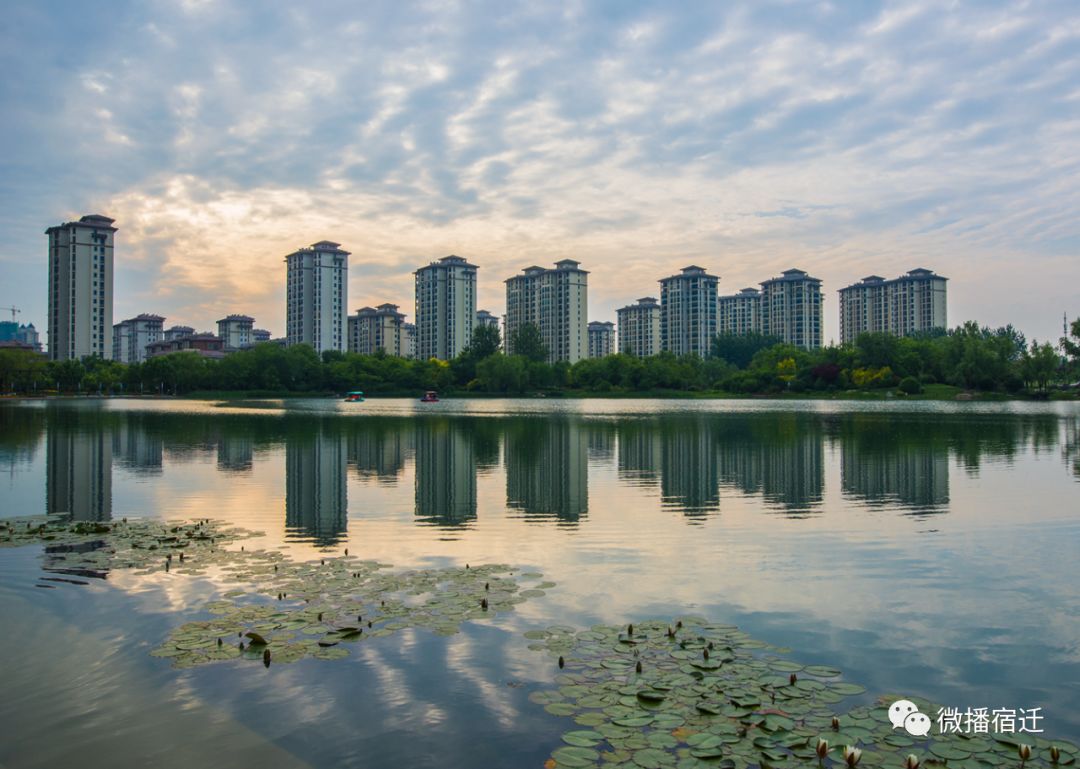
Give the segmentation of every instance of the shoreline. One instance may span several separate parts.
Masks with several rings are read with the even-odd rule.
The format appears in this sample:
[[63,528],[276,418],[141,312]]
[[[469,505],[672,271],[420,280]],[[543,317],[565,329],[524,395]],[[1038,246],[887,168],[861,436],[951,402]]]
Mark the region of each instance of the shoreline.
[[[440,394],[441,400],[490,400],[499,399],[522,400],[552,399],[557,400],[589,400],[598,399],[621,400],[651,399],[656,400],[747,400],[770,401],[848,401],[895,402],[921,401],[956,402],[1067,402],[1080,400],[1080,392],[1059,391],[1042,394],[1013,394],[994,392],[967,391],[950,385],[927,385],[927,392],[911,395],[892,390],[852,390],[846,391],[754,394],[717,391],[680,391],[668,390],[627,392],[565,390],[538,391],[530,393],[489,393],[448,391]],[[52,401],[95,400],[243,400],[280,399],[284,400],[317,399],[338,400],[343,394],[323,392],[256,391],[195,391],[181,395],[83,394],[48,394],[36,395],[14,394],[0,395],[0,402],[29,400]],[[418,397],[418,393],[410,391],[365,394],[365,400],[397,399]]]

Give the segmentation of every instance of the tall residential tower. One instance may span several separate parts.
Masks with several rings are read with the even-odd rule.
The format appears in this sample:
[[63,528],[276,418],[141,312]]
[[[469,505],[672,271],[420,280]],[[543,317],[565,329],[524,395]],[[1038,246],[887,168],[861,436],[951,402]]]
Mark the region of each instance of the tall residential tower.
[[904,336],[947,326],[946,279],[925,268],[919,268],[893,280],[886,280],[876,275],[868,276],[858,283],[839,290],[840,306],[841,342],[852,343],[859,334],[866,332],[883,332]]
[[655,297],[645,297],[637,300],[635,304],[626,306],[617,310],[619,352],[638,357],[648,357],[658,354],[660,350],[660,317],[661,309]]
[[112,357],[113,300],[113,271],[114,219],[94,214],[81,217],[78,222],[69,222],[48,228],[46,232],[49,238],[48,355],[51,360],[78,360],[89,355],[108,359]]
[[761,295],[757,288],[744,288],[738,294],[718,297],[718,334],[744,335],[761,331]]
[[717,301],[718,277],[708,274],[705,269],[697,266],[687,266],[678,274],[661,280],[661,348],[677,355],[693,354],[704,358],[710,353],[713,339],[717,333]]
[[477,266],[469,263],[462,257],[451,254],[415,271],[415,295],[416,357],[422,360],[433,358],[449,360],[457,356],[470,343],[476,319]]
[[528,322],[537,327],[548,353],[548,362],[566,361],[572,363],[588,357],[587,304],[588,272],[579,268],[579,261],[564,259],[557,262],[554,269],[547,269],[536,266],[526,268],[523,273],[506,280],[506,339],[503,344],[509,354],[514,354],[513,342],[516,332]]
[[341,249],[340,244],[328,241],[320,241],[307,248],[302,248],[286,257],[287,269],[287,324],[286,339],[288,345],[310,344],[318,353],[329,350],[344,351],[346,343],[346,315],[348,252]]
[[821,280],[810,276],[803,270],[791,269],[783,272],[781,277],[771,279],[761,284],[761,330],[764,334],[778,337],[782,342],[809,350],[821,348],[822,344],[822,311],[823,297],[821,289]]

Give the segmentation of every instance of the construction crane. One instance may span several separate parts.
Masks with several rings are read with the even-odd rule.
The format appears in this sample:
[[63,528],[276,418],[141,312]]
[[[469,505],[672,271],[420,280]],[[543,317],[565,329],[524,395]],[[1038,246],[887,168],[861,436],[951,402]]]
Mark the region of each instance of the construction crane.
[[12,322],[14,323],[16,319],[16,313],[22,313],[20,309],[13,306],[9,306],[11,307],[6,307],[0,308],[0,310],[5,310],[11,312]]

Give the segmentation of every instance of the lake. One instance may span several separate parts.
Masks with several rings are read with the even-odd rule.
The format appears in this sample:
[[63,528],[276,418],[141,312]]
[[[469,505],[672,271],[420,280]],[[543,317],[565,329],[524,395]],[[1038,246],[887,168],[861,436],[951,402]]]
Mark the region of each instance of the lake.
[[888,695],[915,696],[959,707],[1041,708],[1046,735],[1080,741],[1080,408],[1077,404],[885,402],[464,399],[425,405],[406,399],[213,402],[117,400],[0,403],[0,518],[63,512],[76,521],[212,518],[262,533],[244,547],[284,552],[293,561],[320,562],[344,553],[410,570],[501,563],[556,583],[540,595],[446,636],[415,627],[357,645],[348,658],[265,666],[238,660],[180,669],[149,653],[179,625],[200,618],[232,586],[214,576],[116,569],[86,580],[43,582],[49,562],[40,545],[0,548],[0,652],[5,660],[0,708],[0,766],[117,765],[448,767],[542,767],[572,722],[546,711],[529,696],[552,688],[559,669],[524,638],[525,631],[556,625],[578,628],[692,614],[735,626],[807,665],[834,665],[868,690],[855,704]]

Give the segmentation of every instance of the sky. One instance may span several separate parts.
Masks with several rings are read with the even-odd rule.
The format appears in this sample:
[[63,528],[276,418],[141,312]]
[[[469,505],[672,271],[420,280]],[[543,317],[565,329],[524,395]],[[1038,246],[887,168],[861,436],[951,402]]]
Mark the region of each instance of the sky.
[[837,290],[873,273],[889,278],[923,266],[949,278],[949,323],[1014,324],[1031,338],[1057,340],[1064,315],[1080,317],[1080,8],[1074,0],[1035,2],[633,2],[242,2],[238,0],[12,0],[0,26],[0,195],[8,225],[0,249],[0,305],[22,308],[18,320],[46,329],[46,227],[96,212],[116,218],[114,321],[148,311],[203,330],[228,313],[247,313],[276,336],[284,335],[286,253],[326,238],[349,250],[349,309],[391,301],[413,316],[413,270],[449,253],[479,265],[479,308],[504,312],[504,280],[527,266],[574,257],[589,271],[589,319],[614,321],[616,308],[659,292],[657,280],[695,263],[720,276],[720,293],[735,293],[796,266],[825,281],[825,340],[839,338]]

